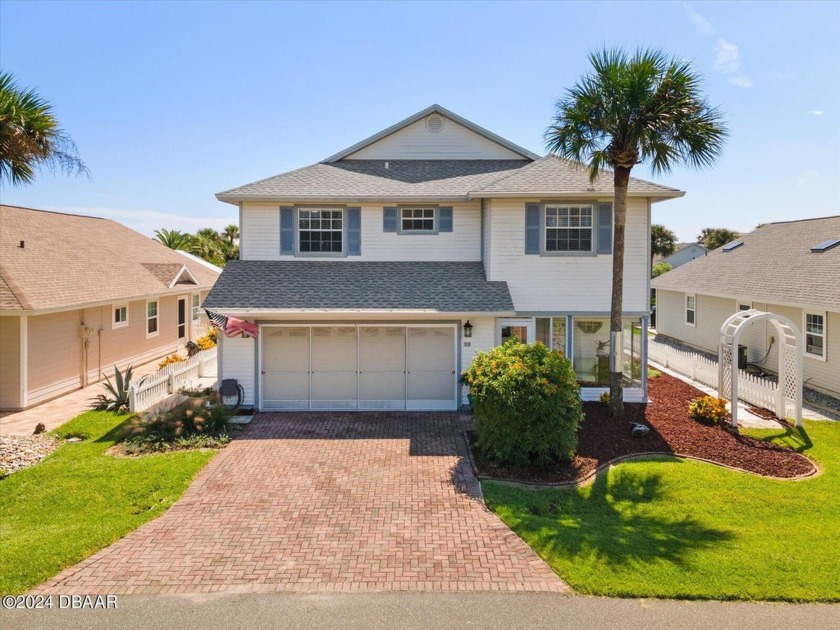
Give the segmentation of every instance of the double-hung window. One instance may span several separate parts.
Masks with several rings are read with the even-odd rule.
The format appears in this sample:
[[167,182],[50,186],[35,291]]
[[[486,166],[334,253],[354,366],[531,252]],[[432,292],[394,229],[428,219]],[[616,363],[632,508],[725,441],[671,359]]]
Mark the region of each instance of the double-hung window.
[[685,323],[692,326],[696,325],[696,299],[695,295],[686,294],[685,299]]
[[344,231],[343,209],[298,209],[298,251],[302,253],[342,253],[344,249],[343,235]]
[[826,334],[825,327],[825,314],[805,313],[805,354],[817,358],[825,359],[825,350],[826,346],[825,341]]
[[544,215],[544,233],[545,237],[544,250],[548,252],[593,252],[593,205],[576,205],[546,205]]
[[158,301],[149,301],[146,306],[147,310],[147,331],[146,336],[149,337],[155,336],[159,334]]
[[128,307],[126,303],[121,305],[113,305],[112,329],[124,327],[128,325]]
[[401,215],[400,232],[424,232],[433,233],[435,230],[435,208],[420,207],[418,208],[401,208]]
[[192,318],[193,323],[199,319],[200,307],[200,294],[192,294],[191,309]]

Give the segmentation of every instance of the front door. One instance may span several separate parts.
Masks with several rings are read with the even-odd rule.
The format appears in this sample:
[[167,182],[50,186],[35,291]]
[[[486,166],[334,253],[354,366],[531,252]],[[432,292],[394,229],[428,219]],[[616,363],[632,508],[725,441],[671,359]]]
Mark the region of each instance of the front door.
[[534,328],[532,319],[499,319],[498,338],[501,346],[502,345],[513,338],[522,343],[532,343],[534,340]]
[[180,341],[185,338],[187,333],[186,324],[187,301],[186,297],[179,297],[177,307],[177,337]]

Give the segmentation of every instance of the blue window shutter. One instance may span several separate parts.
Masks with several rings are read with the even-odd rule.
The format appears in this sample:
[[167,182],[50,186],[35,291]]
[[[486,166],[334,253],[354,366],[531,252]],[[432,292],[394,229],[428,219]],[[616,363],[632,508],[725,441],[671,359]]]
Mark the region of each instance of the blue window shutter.
[[384,207],[383,212],[383,232],[397,232],[397,219],[398,207]]
[[361,255],[361,207],[346,207],[347,243],[347,254],[351,256],[356,256]]
[[294,207],[281,207],[280,210],[281,215],[280,220],[280,255],[294,255]]
[[438,232],[453,232],[453,207],[438,207]]
[[526,204],[525,209],[525,254],[540,254],[540,204]]
[[597,254],[611,254],[613,241],[613,208],[612,203],[600,203],[598,206],[598,237]]

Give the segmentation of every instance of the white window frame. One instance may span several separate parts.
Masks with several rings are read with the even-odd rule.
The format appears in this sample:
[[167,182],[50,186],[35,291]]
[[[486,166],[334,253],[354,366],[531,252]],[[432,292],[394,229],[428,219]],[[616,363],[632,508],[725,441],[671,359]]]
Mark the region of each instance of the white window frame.
[[[437,208],[432,206],[408,206],[399,208],[399,232],[405,234],[436,234],[438,231],[438,216]],[[430,229],[425,229],[405,228],[405,221],[421,221],[431,218],[432,226]],[[413,213],[420,211],[423,216],[405,216],[406,211]],[[430,218],[424,215],[428,212],[432,213]]]
[[[118,304],[113,304],[111,307],[112,329],[117,329],[129,326],[129,312],[128,303],[120,303]],[[117,311],[125,308],[125,316],[124,320],[118,322],[116,315]]]
[[[160,333],[160,301],[156,299],[146,301],[146,315],[145,319],[146,323],[146,339],[157,337]],[[149,333],[149,324],[151,320],[155,320],[156,324],[154,332]],[[150,317],[149,310],[150,304],[155,304],[155,315]]]
[[195,293],[191,295],[191,321],[196,323],[199,319],[200,306],[201,302],[200,295],[199,293]]
[[[695,327],[697,318],[697,302],[695,294],[685,294],[684,307],[684,323],[689,326]],[[693,313],[693,321],[689,321],[689,312]],[[689,298],[691,298],[693,302],[692,307],[689,307]]]
[[[804,356],[816,360],[825,362],[827,359],[827,313],[823,311],[803,309],[802,329],[803,331],[803,352]],[[807,319],[809,315],[814,316],[822,317],[822,334],[809,333],[807,326]],[[808,351],[808,335],[821,337],[822,341],[822,354],[816,354]]]
[[[295,227],[296,249],[297,254],[303,256],[342,256],[346,255],[347,242],[346,229],[346,213],[344,207],[320,207],[300,207],[296,209],[296,222]],[[301,236],[303,232],[339,232],[341,235],[341,251],[303,251],[301,244]],[[340,214],[341,228],[313,229],[309,228],[301,229],[302,213],[314,211],[323,212],[337,212]]]
[[[551,255],[558,254],[562,255],[571,254],[591,254],[596,252],[596,240],[597,236],[596,227],[596,205],[592,203],[569,203],[565,204],[551,203],[545,203],[542,209],[542,222],[541,231],[543,252]],[[588,230],[590,234],[590,249],[548,249],[548,242],[549,230]],[[572,208],[580,210],[577,218],[579,225],[571,225],[572,221],[575,217],[570,216],[570,212]],[[584,217],[582,210],[589,210],[589,226],[580,225]],[[555,217],[549,217],[549,210],[558,211]],[[549,225],[549,218],[556,219],[556,225]],[[561,217],[561,211],[567,211],[567,217]],[[567,219],[567,225],[561,225],[561,219]]]

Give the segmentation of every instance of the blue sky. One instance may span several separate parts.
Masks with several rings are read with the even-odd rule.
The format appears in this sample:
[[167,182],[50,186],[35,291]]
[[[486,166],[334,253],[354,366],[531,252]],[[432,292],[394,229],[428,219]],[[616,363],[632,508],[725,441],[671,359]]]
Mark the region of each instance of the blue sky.
[[[148,234],[159,227],[193,230],[206,225],[220,227],[237,219],[235,207],[216,201],[216,192],[318,161],[435,102],[535,152],[545,153],[542,138],[557,98],[588,68],[587,53],[601,46],[657,46],[691,61],[704,76],[710,102],[723,108],[732,133],[716,167],[702,172],[681,168],[657,180],[687,191],[685,198],[654,205],[654,220],[673,228],[682,240],[692,240],[703,226],[723,226],[746,231],[763,222],[840,214],[840,2],[634,3],[201,3],[46,3],[1,1],[0,6],[0,62],[22,85],[36,88],[51,101],[62,124],[76,142],[94,180],[44,173],[29,187],[0,189],[4,203],[108,216]],[[653,180],[645,165],[633,175]]]

